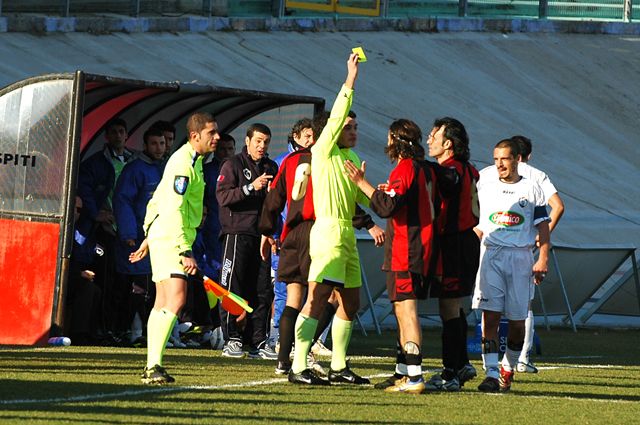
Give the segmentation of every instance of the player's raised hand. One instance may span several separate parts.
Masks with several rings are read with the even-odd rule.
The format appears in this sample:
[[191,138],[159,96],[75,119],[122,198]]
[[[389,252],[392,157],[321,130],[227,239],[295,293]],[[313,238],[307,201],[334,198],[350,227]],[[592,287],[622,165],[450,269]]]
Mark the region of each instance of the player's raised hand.
[[355,81],[358,75],[358,54],[354,53],[351,53],[347,62],[347,71],[348,69],[347,77],[345,81],[345,86],[351,89],[355,88],[354,87]]

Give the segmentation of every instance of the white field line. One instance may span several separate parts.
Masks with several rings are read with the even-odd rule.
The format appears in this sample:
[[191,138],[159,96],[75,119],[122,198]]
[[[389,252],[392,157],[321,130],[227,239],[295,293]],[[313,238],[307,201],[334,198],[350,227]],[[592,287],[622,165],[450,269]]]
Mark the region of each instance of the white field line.
[[589,359],[604,358],[604,356],[598,355],[586,355],[582,356],[564,356],[550,357],[547,359]]
[[621,368],[625,367],[618,365],[564,365],[562,366],[544,366],[536,367],[540,370],[545,370],[566,369],[602,369]]
[[[241,388],[262,386],[287,382],[287,378],[275,378],[271,379],[258,381],[250,381],[242,383],[215,385],[166,386],[152,387],[143,387],[139,389],[108,393],[99,393],[76,396],[39,399],[26,399],[0,400],[0,405],[48,404],[53,403],[63,403],[93,401],[108,399],[118,399],[143,395],[194,391],[211,390],[231,388]],[[568,400],[613,403],[636,403],[636,401],[615,399],[607,400],[592,398],[566,397],[558,396],[526,396],[532,398],[555,400]],[[545,370],[577,368],[596,369],[604,369],[618,367],[613,365],[567,365],[560,367],[551,366],[537,368]],[[389,376],[389,373],[382,373],[368,376],[368,378],[379,378]],[[466,395],[485,395],[484,393],[466,393]],[[490,394],[491,395],[502,396],[505,394]],[[376,357],[365,357],[369,359]],[[387,359],[383,357],[378,357],[381,359]],[[366,358],[364,357],[353,357],[356,358]]]

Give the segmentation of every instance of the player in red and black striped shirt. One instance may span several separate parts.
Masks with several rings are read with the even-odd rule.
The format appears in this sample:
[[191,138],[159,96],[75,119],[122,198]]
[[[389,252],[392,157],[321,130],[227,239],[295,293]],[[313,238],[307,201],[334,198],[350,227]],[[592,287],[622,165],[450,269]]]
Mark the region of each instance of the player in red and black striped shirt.
[[469,362],[466,343],[467,329],[466,316],[462,308],[462,300],[472,294],[479,264],[480,242],[473,229],[477,224],[479,216],[479,207],[476,186],[480,174],[468,161],[470,157],[468,136],[465,128],[461,122],[453,118],[436,119],[428,139],[429,155],[437,160],[440,165],[454,173],[456,183],[452,193],[443,195],[438,223],[441,264],[441,279],[432,282],[430,296],[439,298],[439,311],[443,323],[442,340],[443,369],[441,374],[434,375],[427,384],[427,390],[459,391],[464,382],[476,376],[476,371]]
[[436,191],[436,164],[421,160],[425,150],[419,145],[422,137],[420,128],[411,120],[401,119],[391,123],[388,135],[388,144],[385,151],[391,160],[398,163],[391,173],[387,184],[380,185],[376,190],[364,177],[365,164],[360,170],[352,163],[346,161],[345,166],[349,176],[371,201],[370,207],[379,216],[387,218],[384,262],[382,269],[387,271],[387,289],[398,323],[400,348],[397,360],[396,375],[375,386],[390,392],[422,393],[425,387],[421,366],[422,358],[420,349],[422,336],[418,315],[418,300],[426,297],[426,281],[434,269],[437,256],[435,245],[436,229],[435,225]]

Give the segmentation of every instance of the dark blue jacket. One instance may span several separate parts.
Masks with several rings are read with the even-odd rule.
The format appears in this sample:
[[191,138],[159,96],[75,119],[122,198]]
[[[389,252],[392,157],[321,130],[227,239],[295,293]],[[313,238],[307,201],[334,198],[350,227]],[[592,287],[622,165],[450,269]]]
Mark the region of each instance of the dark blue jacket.
[[[143,225],[148,203],[161,179],[164,166],[164,161],[154,161],[143,153],[138,158],[128,163],[124,168],[118,179],[113,196],[113,208],[117,226],[118,244],[118,253],[116,257],[116,265],[118,272],[129,274],[146,274],[151,272],[150,263],[148,257],[134,264],[129,263],[128,254],[138,248],[144,237]],[[132,248],[126,245],[124,241],[130,239],[136,240],[136,246]]]
[[211,160],[203,164],[203,170],[205,185],[204,205],[207,209],[207,213],[203,225],[198,229],[196,240],[193,245],[193,252],[199,267],[205,275],[217,281],[220,268],[220,263],[222,256],[222,250],[220,238],[221,228],[219,217],[219,207],[216,195],[216,186],[221,164],[217,158],[213,157]]
[[[76,226],[84,234],[88,234],[93,232],[93,226],[97,215],[99,211],[103,206],[115,184],[115,170],[111,160],[115,157],[113,151],[106,144],[101,152],[97,152],[81,163],[80,167],[78,180],[77,195],[81,197],[83,202],[83,207],[80,219]],[[125,150],[124,153],[125,163],[133,156],[130,151]]]

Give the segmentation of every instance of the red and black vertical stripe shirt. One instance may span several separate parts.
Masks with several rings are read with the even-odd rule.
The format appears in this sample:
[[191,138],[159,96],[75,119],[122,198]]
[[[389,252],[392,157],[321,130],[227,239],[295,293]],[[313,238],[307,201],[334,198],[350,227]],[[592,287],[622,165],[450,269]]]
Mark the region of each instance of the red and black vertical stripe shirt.
[[451,157],[442,163],[441,166],[456,173],[455,185],[450,193],[441,192],[442,198],[438,220],[438,230],[439,234],[451,234],[465,231],[474,227],[478,224],[479,216],[479,205],[476,184],[479,178],[479,173],[472,165],[467,162],[461,162]]
[[280,236],[282,242],[290,230],[302,222],[309,220],[315,221],[315,214],[313,204],[313,188],[311,176],[308,181],[305,194],[300,200],[294,201],[291,197],[296,171],[299,166],[311,163],[311,153],[309,149],[300,149],[289,154],[283,161],[276,176],[272,182],[269,192],[265,200],[259,226],[261,233],[265,235],[273,235],[279,227],[280,213],[287,205],[287,212]]
[[430,162],[410,159],[401,159],[390,174],[387,191],[375,190],[371,198],[370,206],[375,213],[388,219],[386,228],[385,257],[382,269],[388,271],[407,271],[426,276],[431,274],[437,255],[433,255],[435,248],[435,207],[439,201],[436,195],[436,164]]

